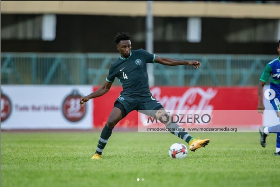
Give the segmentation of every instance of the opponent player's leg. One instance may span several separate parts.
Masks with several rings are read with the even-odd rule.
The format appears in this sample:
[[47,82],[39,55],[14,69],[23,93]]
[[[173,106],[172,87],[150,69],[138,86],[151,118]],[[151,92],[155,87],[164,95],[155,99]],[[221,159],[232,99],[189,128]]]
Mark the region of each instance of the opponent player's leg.
[[260,131],[259,129],[261,136],[260,142],[263,148],[264,147],[266,146],[266,137],[271,133],[276,133],[277,138],[276,139],[276,150],[275,155],[280,156],[280,125],[274,125],[276,126],[264,127],[260,127]]
[[276,141],[276,149],[275,156],[280,156],[280,125],[278,125],[278,131],[276,135],[277,136]]
[[163,123],[169,131],[170,132],[189,144],[189,147],[191,151],[194,151],[201,147],[205,147],[210,141],[210,139],[195,139],[189,134],[181,127],[176,123],[172,122],[171,118],[164,108],[160,108],[160,109],[156,111],[155,117]]
[[[269,134],[270,133],[276,133],[277,136],[276,141],[276,150],[275,154],[276,156],[280,156],[280,125],[274,125],[276,126],[265,127],[267,126],[262,127],[261,126],[259,130],[260,134],[261,138],[260,137],[260,142],[263,148],[264,147],[266,146],[266,138]],[[279,117],[279,122],[280,120],[280,105],[279,98],[273,98],[275,99],[271,100],[271,103],[276,113],[277,117]]]
[[[262,147],[266,147],[266,139],[269,133],[267,129],[267,127],[264,127],[265,126],[259,128],[260,138],[260,143]],[[264,129],[266,128],[266,130]]]
[[115,107],[112,110],[110,114],[109,118],[101,133],[96,150],[95,154],[93,155],[92,159],[100,159],[103,151],[112,133],[113,129],[118,122],[124,117],[121,116],[126,116],[122,114],[125,112],[121,104],[117,105],[115,103]]

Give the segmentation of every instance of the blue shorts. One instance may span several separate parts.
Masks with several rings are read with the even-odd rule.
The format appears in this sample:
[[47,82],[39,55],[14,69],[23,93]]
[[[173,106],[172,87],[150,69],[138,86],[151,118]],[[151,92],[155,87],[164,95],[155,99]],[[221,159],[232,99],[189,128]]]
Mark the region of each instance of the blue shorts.
[[277,116],[278,116],[278,112],[280,112],[280,98],[275,97],[274,99],[270,100],[270,102],[272,105],[275,111]]

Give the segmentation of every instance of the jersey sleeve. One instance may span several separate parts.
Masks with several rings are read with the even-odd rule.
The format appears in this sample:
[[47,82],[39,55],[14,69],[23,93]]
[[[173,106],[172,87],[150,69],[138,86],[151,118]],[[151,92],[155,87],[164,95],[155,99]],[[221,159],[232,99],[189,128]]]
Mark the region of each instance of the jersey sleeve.
[[114,72],[114,68],[111,66],[110,65],[109,74],[106,79],[106,81],[111,83],[115,81],[114,80],[116,76]]
[[270,65],[268,64],[267,64],[260,78],[260,81],[267,82],[272,72],[272,69]]
[[146,59],[146,63],[154,63],[155,59],[155,56],[157,55],[153,54],[152,54],[143,49],[141,49],[143,57]]

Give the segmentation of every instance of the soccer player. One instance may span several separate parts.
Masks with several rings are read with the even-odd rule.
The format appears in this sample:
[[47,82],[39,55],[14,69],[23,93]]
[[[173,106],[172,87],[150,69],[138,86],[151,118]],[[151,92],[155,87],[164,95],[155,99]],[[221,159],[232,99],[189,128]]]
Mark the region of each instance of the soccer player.
[[[131,50],[131,36],[125,32],[119,32],[115,37],[114,41],[121,56],[110,66],[109,74],[104,85],[94,92],[80,99],[80,104],[82,104],[93,98],[95,98],[103,95],[109,91],[116,76],[122,84],[123,90],[115,101],[114,106],[109,116],[109,118],[101,133],[95,154],[92,157],[92,159],[100,159],[103,151],[112,133],[112,131],[116,124],[129,113],[134,110],[154,111],[155,112],[151,115],[157,119],[166,119],[167,113],[164,108],[151,94],[148,82],[147,63],[158,63],[171,66],[182,65],[189,65],[198,68],[201,64],[197,61],[181,61],[168,58],[163,58],[148,52],[142,49],[135,50]],[[164,120],[169,122],[164,123],[168,129],[171,133],[177,136],[189,144],[191,151],[194,151],[201,147],[205,147],[210,141],[209,139],[199,140],[201,139],[195,139],[176,123],[171,123],[167,120]],[[177,129],[173,131],[169,129]]]
[[[276,58],[268,63],[265,68],[260,78],[260,80],[258,88],[258,105],[257,109],[259,113],[263,113],[263,112],[265,108],[263,102],[263,88],[265,84],[268,80],[271,75],[273,77],[272,78],[270,82],[270,89],[275,92],[275,97],[272,99],[270,101],[275,111],[277,116],[280,120],[280,71],[280,40],[279,41],[277,49],[277,50],[279,54],[279,57]],[[276,143],[276,152],[273,154],[276,156],[280,156],[280,124],[277,125],[269,127],[261,127],[259,128],[260,136],[260,143],[262,147],[266,147],[266,137],[267,137],[269,133],[275,133],[277,134]]]

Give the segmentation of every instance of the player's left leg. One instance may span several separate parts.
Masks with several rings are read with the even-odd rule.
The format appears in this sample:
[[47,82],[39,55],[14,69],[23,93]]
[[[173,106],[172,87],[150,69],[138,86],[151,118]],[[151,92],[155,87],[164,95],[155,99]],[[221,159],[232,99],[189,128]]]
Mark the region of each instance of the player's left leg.
[[93,155],[92,159],[100,159],[103,151],[105,148],[114,128],[116,124],[128,114],[132,111],[134,110],[134,108],[137,104],[137,100],[134,99],[134,98],[127,96],[121,96],[117,98],[114,104],[114,107],[111,112],[109,116],[109,118],[101,133],[96,150],[95,154]]
[[165,121],[164,117],[165,118],[171,119],[170,118],[162,105],[156,99],[151,96],[152,97],[147,97],[143,98],[137,107],[137,110],[147,111],[149,112],[142,112],[145,114],[155,118],[160,121],[165,125],[169,132],[178,137],[189,144],[191,152],[192,151],[194,151],[201,147],[205,147],[210,141],[209,139],[202,140],[198,139],[195,139],[176,123],[171,123],[170,121],[166,122]]
[[123,118],[122,110],[117,106],[115,105],[110,114],[109,118],[102,131],[99,139],[95,154],[92,157],[92,159],[100,159],[103,151],[104,150],[107,143],[111,135],[115,125]]

